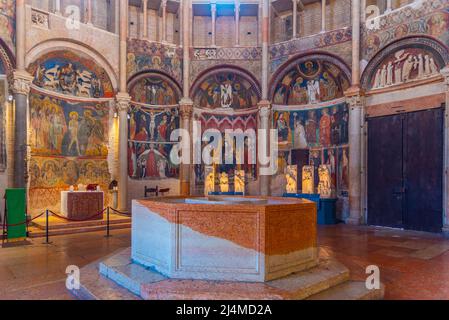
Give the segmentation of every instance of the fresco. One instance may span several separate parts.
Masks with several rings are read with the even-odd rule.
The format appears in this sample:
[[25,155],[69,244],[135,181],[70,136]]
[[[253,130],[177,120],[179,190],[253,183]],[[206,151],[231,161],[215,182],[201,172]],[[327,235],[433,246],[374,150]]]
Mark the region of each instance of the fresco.
[[383,48],[394,41],[412,35],[428,35],[441,40],[448,46],[449,44],[449,6],[446,0],[430,0],[424,1],[418,6],[410,7],[406,7],[400,10],[397,10],[388,15],[382,16],[379,19],[380,29],[371,29],[363,28],[362,39],[365,39],[362,53],[364,59],[368,61],[378,52]]
[[347,190],[348,186],[349,155],[348,150],[348,122],[349,112],[346,103],[342,103],[335,105],[313,109],[291,110],[285,111],[279,110],[275,110],[273,116],[274,126],[278,131],[279,147],[278,168],[278,174],[284,174],[288,165],[291,165],[291,150],[302,149],[309,150],[309,164],[314,166],[314,184],[316,189],[319,182],[319,174],[318,170],[320,165],[327,165],[329,169],[332,190],[337,190],[339,195],[343,192]]
[[332,63],[320,60],[307,60],[306,62],[299,63],[289,70],[277,84],[274,91],[273,103],[281,105],[298,105],[313,104],[325,101],[328,101],[343,97],[345,90],[350,87],[350,82],[341,70]]
[[182,48],[178,48],[158,43],[135,39],[130,39],[128,42],[127,69],[128,77],[143,71],[154,70],[163,71],[171,76],[179,82],[182,82]]
[[114,92],[111,81],[105,71],[92,60],[87,57],[82,56],[69,51],[56,51],[45,55],[30,65],[28,72],[34,76],[34,84],[44,89],[68,95],[80,97],[101,98],[109,98],[114,96]]
[[418,80],[422,80],[435,75],[439,75],[439,71],[444,65],[439,55],[424,49],[411,47],[411,48],[400,49],[386,57],[373,72],[371,79],[370,88],[375,89],[398,85],[412,81]]
[[133,110],[130,114],[128,122],[129,132],[128,155],[128,168],[129,177],[136,179],[154,179],[179,178],[179,167],[171,162],[170,157],[170,151],[177,145],[169,140],[171,132],[179,127],[179,114],[177,108],[150,108],[135,106]]
[[280,145],[289,145],[295,149],[302,149],[340,145],[348,143],[348,109],[345,103],[316,109],[287,111],[275,111],[273,116],[274,126],[278,131],[278,137]]
[[[108,164],[106,159],[87,159],[79,158],[49,157],[33,156],[30,161],[29,166],[29,177],[30,181],[29,200],[29,207],[31,211],[36,213],[47,208],[59,212],[60,208],[61,191],[68,190],[69,185],[88,184],[98,184],[103,191],[107,190],[111,177],[108,168]],[[105,204],[109,204],[110,198],[109,193],[105,191]]]
[[7,100],[7,83],[6,79],[0,79],[0,171],[4,171],[6,167],[7,160],[6,153],[6,134],[5,130],[6,124],[6,106],[5,104]]
[[195,106],[206,109],[222,109],[235,110],[255,107],[259,101],[259,95],[257,89],[245,78],[233,72],[220,72],[209,76],[199,85],[194,95],[193,99]]
[[[228,145],[225,140],[224,133],[226,129],[241,129],[242,131],[253,130],[257,133],[257,113],[253,113],[245,115],[227,115],[206,113],[202,113],[199,118],[203,132],[209,129],[216,129],[223,132],[222,141],[222,159],[225,159],[225,153]],[[251,144],[247,144],[249,140],[245,139],[245,147],[243,157],[244,164],[238,164],[236,159],[241,156],[236,152],[238,152],[234,146],[233,159],[232,164],[215,164],[214,168],[217,177],[223,173],[227,175],[229,181],[233,185],[236,173],[239,174],[242,169],[245,173],[244,181],[253,181],[257,179],[257,164],[249,164],[252,163],[257,163],[257,159],[252,159],[252,156],[258,151],[250,149]],[[205,177],[205,164],[194,164],[195,176],[195,184],[199,186],[203,186]],[[208,143],[206,142],[202,142],[201,151],[205,148]]]
[[2,75],[6,74],[6,69],[2,60],[0,56],[0,75]]
[[109,109],[108,102],[99,103],[95,102],[72,102],[55,98],[35,92],[32,92],[30,96],[30,129],[31,133],[30,140],[32,154],[37,155],[49,155],[79,157],[82,156],[106,157],[108,153],[108,125]]
[[140,79],[135,83],[132,86],[129,91],[132,101],[146,104],[155,105],[174,105],[178,103],[180,94],[178,89],[173,86],[170,82],[164,79],[158,75],[153,75]]
[[0,38],[4,41],[11,51],[15,52],[15,1],[7,0],[0,0]]

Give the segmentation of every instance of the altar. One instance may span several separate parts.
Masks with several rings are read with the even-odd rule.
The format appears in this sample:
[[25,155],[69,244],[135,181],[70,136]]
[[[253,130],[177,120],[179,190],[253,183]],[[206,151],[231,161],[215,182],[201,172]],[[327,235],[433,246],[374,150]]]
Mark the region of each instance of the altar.
[[92,218],[92,220],[99,220],[103,219],[103,214],[95,215],[102,211],[104,207],[104,193],[100,191],[61,191],[61,215],[69,219],[78,220],[82,220]]

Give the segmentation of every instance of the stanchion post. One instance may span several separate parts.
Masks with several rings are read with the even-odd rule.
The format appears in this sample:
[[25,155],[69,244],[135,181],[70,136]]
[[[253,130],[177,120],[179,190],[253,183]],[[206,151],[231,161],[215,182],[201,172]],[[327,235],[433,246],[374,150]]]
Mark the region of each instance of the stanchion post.
[[49,239],[49,211],[47,208],[46,213],[46,239],[45,244],[50,244]]
[[107,207],[107,233],[106,237],[110,237],[110,207]]

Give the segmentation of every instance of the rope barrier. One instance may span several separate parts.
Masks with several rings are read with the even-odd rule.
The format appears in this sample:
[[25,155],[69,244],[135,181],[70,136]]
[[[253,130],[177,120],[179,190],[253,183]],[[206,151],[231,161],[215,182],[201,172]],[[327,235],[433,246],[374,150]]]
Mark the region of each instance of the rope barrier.
[[27,219],[26,221],[20,223],[12,224],[4,224],[5,227],[14,227],[19,226],[24,224],[28,224],[27,225],[31,222],[37,219],[38,218],[39,218],[45,214],[45,211],[43,212],[37,216],[31,219]]
[[117,214],[120,215],[128,217],[131,217],[131,214],[126,212],[122,212],[118,210],[111,207],[109,207],[110,209],[111,210]]
[[92,220],[97,217],[104,214],[104,213],[107,209],[108,208],[104,208],[103,210],[87,218],[83,219],[77,219],[69,218],[59,215],[54,212],[50,210],[49,209],[49,213],[50,213],[55,216],[61,219],[68,221],[76,222],[80,222]]
[[15,224],[6,224],[3,220],[3,225],[4,233],[1,240],[5,240],[6,235],[5,230],[9,227],[19,226],[25,224],[28,226],[29,223],[45,215],[46,215],[46,219],[45,236],[46,240],[45,244],[50,244],[49,237],[49,216],[50,214],[54,216],[67,221],[78,222],[88,221],[92,220],[98,216],[102,215],[107,211],[107,227],[106,225],[107,235],[105,236],[110,237],[110,211],[112,211],[116,214],[130,218],[132,216],[130,213],[124,212],[118,210],[108,206],[99,212],[87,218],[82,219],[78,219],[68,218],[60,215],[48,209],[31,219],[27,219],[27,220],[21,223]]

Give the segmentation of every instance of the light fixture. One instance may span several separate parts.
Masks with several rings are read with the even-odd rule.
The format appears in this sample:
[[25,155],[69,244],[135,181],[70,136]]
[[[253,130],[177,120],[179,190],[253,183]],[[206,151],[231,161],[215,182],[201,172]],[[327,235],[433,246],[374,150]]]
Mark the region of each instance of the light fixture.
[[129,113],[127,114],[127,118],[129,121],[131,117]]
[[13,101],[13,96],[11,95],[8,96],[8,101],[11,102]]
[[118,117],[118,115],[117,111],[114,111],[114,113],[113,117],[116,118]]

